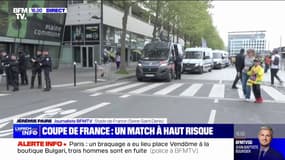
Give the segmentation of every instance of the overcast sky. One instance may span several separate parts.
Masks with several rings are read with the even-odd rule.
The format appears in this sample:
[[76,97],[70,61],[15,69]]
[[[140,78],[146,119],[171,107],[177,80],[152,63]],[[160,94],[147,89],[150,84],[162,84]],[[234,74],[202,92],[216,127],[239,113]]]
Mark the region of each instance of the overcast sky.
[[266,47],[270,49],[275,48],[280,46],[280,38],[282,46],[285,46],[285,1],[213,1],[214,8],[210,11],[212,15],[214,24],[217,28],[226,46],[227,46],[227,38],[228,32],[235,31],[241,31],[262,30],[266,30],[267,41],[269,42]]

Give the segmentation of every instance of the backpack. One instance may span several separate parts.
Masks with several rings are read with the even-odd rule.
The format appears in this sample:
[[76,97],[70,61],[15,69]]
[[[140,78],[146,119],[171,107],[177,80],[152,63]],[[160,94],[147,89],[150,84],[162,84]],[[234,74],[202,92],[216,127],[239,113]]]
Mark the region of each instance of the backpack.
[[275,56],[274,60],[273,61],[274,66],[275,65],[279,65],[279,57]]

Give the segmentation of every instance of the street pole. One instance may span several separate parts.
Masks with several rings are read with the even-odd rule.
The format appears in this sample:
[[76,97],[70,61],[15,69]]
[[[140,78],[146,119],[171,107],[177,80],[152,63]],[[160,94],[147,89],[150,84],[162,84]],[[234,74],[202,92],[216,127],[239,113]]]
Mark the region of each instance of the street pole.
[[74,81],[74,88],[76,85],[76,62],[74,61],[73,65],[73,69]]
[[100,44],[100,53],[99,58],[100,56],[99,64],[101,64],[101,59],[102,59],[101,55],[102,57],[104,50],[103,34],[103,0],[101,0],[100,7],[100,28],[99,30],[100,34],[99,38]]
[[94,68],[95,72],[94,70],[95,74],[94,72],[95,76],[94,79],[95,77],[95,83],[97,83],[97,61],[95,61],[94,64]]

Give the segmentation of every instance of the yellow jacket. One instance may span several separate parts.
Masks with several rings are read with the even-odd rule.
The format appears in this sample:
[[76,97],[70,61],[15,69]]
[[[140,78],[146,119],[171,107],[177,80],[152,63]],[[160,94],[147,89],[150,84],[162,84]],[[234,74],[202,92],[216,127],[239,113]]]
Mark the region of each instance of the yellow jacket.
[[248,82],[247,80],[247,85],[252,86],[252,84],[261,84],[263,80],[264,76],[264,72],[263,68],[259,65],[255,66],[255,64],[247,73],[249,77]]

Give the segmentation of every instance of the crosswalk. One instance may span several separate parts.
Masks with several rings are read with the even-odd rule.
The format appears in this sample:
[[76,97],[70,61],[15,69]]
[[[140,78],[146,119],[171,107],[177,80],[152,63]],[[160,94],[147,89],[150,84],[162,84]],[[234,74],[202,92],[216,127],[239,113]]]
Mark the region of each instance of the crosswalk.
[[2,97],[10,95],[11,94],[8,94],[0,93],[0,97]]
[[[141,94],[145,95],[162,96],[166,96],[168,95],[182,97],[206,97],[214,99],[216,98],[221,99],[225,98],[240,99],[244,99],[243,92],[239,84],[239,89],[231,89],[231,85],[229,84],[218,83],[216,84],[191,83],[154,83],[136,82],[126,81],[124,82],[118,82],[84,90],[84,92],[88,93],[92,96],[97,96],[102,94],[103,92],[108,93],[117,93],[134,95]],[[285,95],[278,90],[274,87],[270,86],[265,86],[265,85],[261,87],[263,99],[267,100],[281,102],[285,102]],[[251,97],[253,101],[254,97],[252,92]]]

